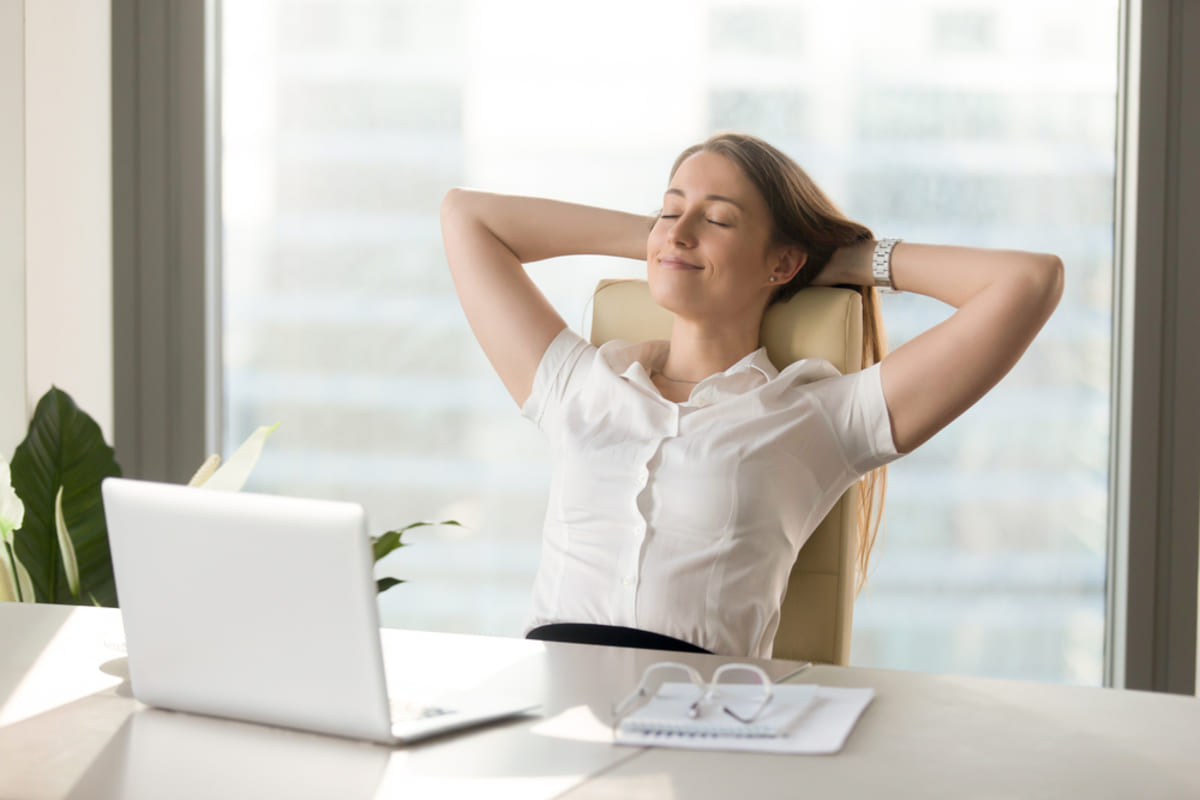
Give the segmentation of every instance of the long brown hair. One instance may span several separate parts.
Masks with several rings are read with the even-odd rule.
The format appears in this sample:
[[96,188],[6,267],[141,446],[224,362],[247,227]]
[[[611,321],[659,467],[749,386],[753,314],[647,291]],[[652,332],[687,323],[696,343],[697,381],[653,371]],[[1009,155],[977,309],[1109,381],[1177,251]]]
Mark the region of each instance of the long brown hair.
[[[773,220],[773,243],[799,247],[807,254],[806,261],[792,280],[776,289],[769,302],[773,304],[790,298],[815,280],[838,248],[874,238],[869,228],[846,217],[794,160],[773,146],[753,136],[735,133],[721,133],[684,150],[676,160],[670,172],[672,179],[684,160],[699,152],[711,152],[725,156],[738,165],[764,198]],[[858,515],[857,588],[860,592],[865,583],[870,556],[878,535],[887,480],[887,469],[885,465],[869,473],[859,481],[860,502]],[[877,291],[874,287],[851,286],[862,295],[863,323],[862,369],[875,364],[886,355],[886,341]]]

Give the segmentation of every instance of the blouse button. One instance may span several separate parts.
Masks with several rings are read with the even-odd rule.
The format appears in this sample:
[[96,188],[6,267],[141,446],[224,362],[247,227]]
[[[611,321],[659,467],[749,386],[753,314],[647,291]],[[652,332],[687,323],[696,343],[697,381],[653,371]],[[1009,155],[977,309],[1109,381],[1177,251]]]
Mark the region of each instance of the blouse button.
[[622,579],[622,583],[627,586],[632,586],[636,580],[634,576],[626,576]]

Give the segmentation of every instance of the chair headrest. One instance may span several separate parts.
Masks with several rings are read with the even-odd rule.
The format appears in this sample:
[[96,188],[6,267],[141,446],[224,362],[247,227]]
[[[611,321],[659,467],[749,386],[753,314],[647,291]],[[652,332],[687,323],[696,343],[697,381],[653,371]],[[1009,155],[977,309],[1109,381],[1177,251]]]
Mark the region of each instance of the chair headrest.
[[[800,291],[788,301],[771,306],[765,314],[760,333],[760,340],[773,364],[780,369],[795,361],[805,358],[821,358],[829,361],[843,374],[861,369],[862,328],[862,296],[854,290],[834,287],[810,287]],[[653,302],[646,280],[639,279],[606,279],[599,282],[594,294],[591,340],[596,346],[613,339],[635,341],[669,339],[673,315]]]

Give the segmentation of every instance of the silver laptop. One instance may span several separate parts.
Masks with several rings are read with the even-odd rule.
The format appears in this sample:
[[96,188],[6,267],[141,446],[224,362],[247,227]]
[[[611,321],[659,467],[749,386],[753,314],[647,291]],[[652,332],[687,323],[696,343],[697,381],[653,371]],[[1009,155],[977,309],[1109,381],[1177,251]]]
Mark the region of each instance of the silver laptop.
[[116,583],[124,623],[131,685],[134,696],[148,705],[387,743],[404,743],[533,710],[535,706],[509,698],[440,697],[431,703],[420,687],[396,687],[396,699],[389,703],[381,643],[371,549],[364,510],[358,504],[207,490],[111,477],[101,484]]

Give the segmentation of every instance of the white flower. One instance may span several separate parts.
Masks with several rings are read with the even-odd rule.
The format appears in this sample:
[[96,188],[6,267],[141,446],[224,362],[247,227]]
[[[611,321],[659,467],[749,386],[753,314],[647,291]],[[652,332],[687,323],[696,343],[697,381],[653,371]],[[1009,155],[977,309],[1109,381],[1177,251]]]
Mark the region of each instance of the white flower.
[[16,494],[11,482],[11,473],[9,465],[4,459],[0,457],[0,601],[15,601],[21,598],[31,603],[34,597],[31,579],[23,564],[16,557],[13,548],[13,531],[17,530],[23,525],[24,515],[24,504]]
[[14,602],[18,600],[16,587],[17,583],[14,577],[8,555],[8,545],[0,540],[0,602]]
[[267,436],[280,425],[261,426],[248,438],[228,460],[209,475],[204,475],[219,463],[219,456],[210,456],[193,477],[188,485],[202,488],[229,491],[239,491],[243,487],[260,456]]
[[80,591],[80,578],[76,553],[66,524],[62,506],[64,487],[60,485],[55,499],[55,518],[57,537],[64,570],[68,583],[69,590],[74,598],[78,599]]
[[186,485],[192,487],[197,487],[201,486],[210,478],[220,465],[221,459],[220,454],[211,454],[201,465],[196,471]]
[[11,544],[12,539],[11,534],[22,526],[24,515],[24,504],[16,494],[11,482],[11,473],[9,465],[4,459],[0,457],[0,538]]

